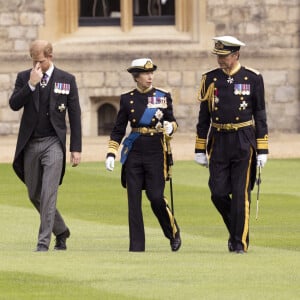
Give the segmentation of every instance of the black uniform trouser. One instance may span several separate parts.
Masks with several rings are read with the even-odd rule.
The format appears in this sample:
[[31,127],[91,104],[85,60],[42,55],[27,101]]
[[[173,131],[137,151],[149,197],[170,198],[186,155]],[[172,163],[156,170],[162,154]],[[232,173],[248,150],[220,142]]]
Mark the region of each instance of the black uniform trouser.
[[[175,221],[164,197],[165,180],[164,177],[164,156],[162,142],[161,143],[162,136],[157,134],[152,136],[148,135],[142,135],[135,141],[126,161],[126,180],[128,199],[129,227],[129,232],[130,242],[129,251],[145,251],[145,238],[144,225],[142,211],[142,190],[145,189],[147,197],[150,201],[152,210],[157,218],[166,237],[170,240],[179,229]],[[176,224],[173,226],[173,221]]]
[[253,148],[247,136],[241,131],[235,132],[220,132],[214,134],[210,158],[209,170],[210,170],[209,186],[211,191],[211,197],[212,201],[222,217],[230,235],[230,239],[234,249],[247,251],[249,243],[249,227],[250,205],[251,200],[250,197],[251,187],[250,183],[251,173],[251,167],[253,155]]

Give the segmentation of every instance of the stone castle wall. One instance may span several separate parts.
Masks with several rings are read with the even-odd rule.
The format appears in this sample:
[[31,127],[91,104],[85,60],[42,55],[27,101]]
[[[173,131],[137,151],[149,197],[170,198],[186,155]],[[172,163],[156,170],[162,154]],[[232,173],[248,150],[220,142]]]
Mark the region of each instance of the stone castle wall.
[[[167,41],[146,39],[121,41],[116,39],[108,42],[101,39],[91,41],[78,37],[76,39],[69,36],[54,42],[54,64],[76,75],[82,109],[83,131],[85,136],[97,135],[97,110],[101,104],[108,102],[118,108],[118,98],[121,93],[133,87],[133,81],[126,69],[133,58],[150,56],[158,67],[155,77],[155,85],[171,91],[173,96],[175,113],[182,132],[194,132],[197,120],[198,106],[196,99],[197,91],[202,73],[217,66],[216,57],[210,54],[213,44],[208,43],[211,47],[204,48],[195,42],[183,41],[177,42],[175,37]],[[270,131],[291,132],[300,132],[299,57],[299,0],[266,0],[262,1],[210,0],[207,4],[207,21],[214,24],[215,35],[231,34],[246,42],[247,46],[241,50],[241,63],[259,70],[264,77],[269,127]],[[17,113],[10,110],[8,100],[13,88],[17,72],[31,67],[31,61],[28,55],[28,44],[34,39],[39,37],[39,29],[45,22],[43,0],[0,0],[0,135],[17,134],[21,112]]]

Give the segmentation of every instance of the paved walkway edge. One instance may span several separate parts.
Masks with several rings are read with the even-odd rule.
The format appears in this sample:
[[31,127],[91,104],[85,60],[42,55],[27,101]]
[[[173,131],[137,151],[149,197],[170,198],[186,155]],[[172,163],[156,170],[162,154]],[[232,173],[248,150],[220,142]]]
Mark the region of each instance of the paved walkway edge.
[[[270,149],[269,159],[274,158],[300,158],[300,134],[270,133],[269,151]],[[106,154],[109,136],[98,136],[94,137],[84,137],[83,140],[82,162],[96,161],[104,161]],[[173,156],[174,160],[194,160],[194,150],[195,134],[191,133],[176,133],[171,142]],[[16,144],[17,136],[0,136],[0,163],[7,163],[12,162]],[[69,137],[67,137],[67,147],[69,147]],[[69,152],[67,158],[69,161]]]

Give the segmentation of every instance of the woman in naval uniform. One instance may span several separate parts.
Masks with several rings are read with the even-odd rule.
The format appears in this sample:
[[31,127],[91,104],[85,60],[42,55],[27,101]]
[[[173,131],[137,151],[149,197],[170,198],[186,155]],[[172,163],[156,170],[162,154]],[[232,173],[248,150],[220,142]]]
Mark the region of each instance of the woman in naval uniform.
[[177,124],[173,112],[172,99],[170,93],[152,86],[154,72],[157,68],[149,58],[140,58],[132,61],[131,65],[127,70],[132,76],[137,85],[134,89],[121,95],[120,102],[120,107],[115,124],[110,136],[106,161],[106,169],[113,172],[115,158],[122,140],[125,135],[128,121],[131,127],[131,132],[128,137],[124,140],[121,154],[122,172],[122,185],[127,188],[129,219],[129,236],[130,240],[129,251],[145,251],[145,235],[142,211],[142,192],[144,189],[151,204],[151,208],[158,220],[165,236],[170,241],[171,251],[177,251],[181,245],[180,231],[176,221],[168,205],[164,194],[165,182],[168,178],[168,161],[167,149],[168,141],[177,128]]

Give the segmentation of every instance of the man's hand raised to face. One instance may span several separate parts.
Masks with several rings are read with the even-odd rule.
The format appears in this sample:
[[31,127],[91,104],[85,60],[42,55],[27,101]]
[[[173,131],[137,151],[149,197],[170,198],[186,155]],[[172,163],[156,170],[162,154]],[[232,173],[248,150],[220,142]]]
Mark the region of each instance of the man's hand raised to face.
[[32,69],[30,73],[30,77],[29,82],[30,85],[35,86],[39,83],[43,75],[40,64],[41,63],[37,62]]

